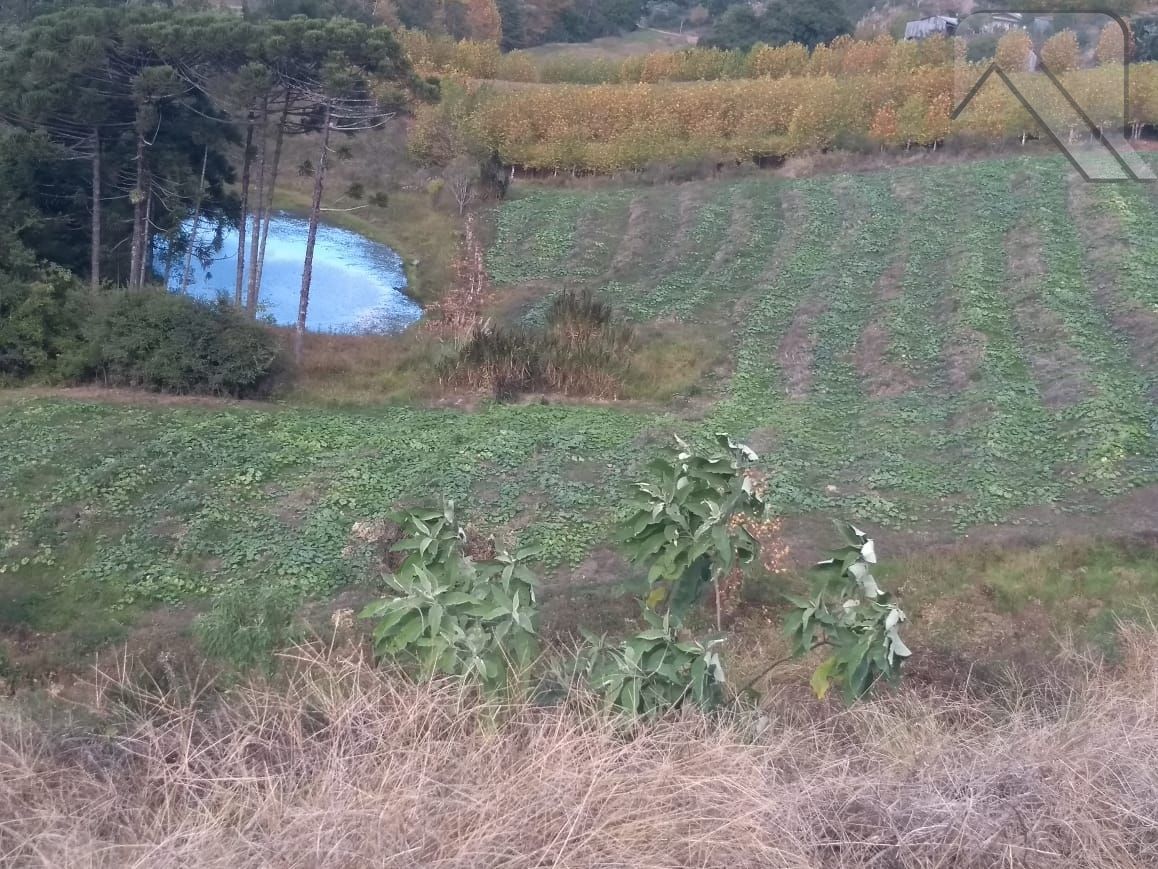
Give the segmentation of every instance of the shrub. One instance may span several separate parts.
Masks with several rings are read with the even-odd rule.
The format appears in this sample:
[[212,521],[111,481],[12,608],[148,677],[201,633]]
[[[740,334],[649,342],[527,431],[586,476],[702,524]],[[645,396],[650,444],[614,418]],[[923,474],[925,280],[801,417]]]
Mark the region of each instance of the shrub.
[[[735,443],[726,433],[716,435],[718,449],[707,455],[696,454],[686,443],[677,438],[678,447],[647,464],[653,475],[651,481],[636,483],[631,515],[627,518],[623,541],[630,559],[638,565],[649,565],[647,606],[651,608],[664,607],[664,611],[679,621],[696,605],[708,585],[714,585],[718,592],[722,579],[739,565],[752,562],[759,545],[741,521],[745,517],[765,518],[766,505],[749,470],[757,455],[745,445]],[[720,620],[719,599],[717,594],[717,628]]]
[[57,267],[34,270],[27,279],[0,269],[0,380],[37,376],[55,379],[67,371],[83,345],[83,323],[90,307],[88,294],[69,273]]
[[83,373],[109,384],[183,393],[198,393],[241,397],[267,395],[282,369],[282,355],[276,335],[268,328],[250,320],[223,301],[206,302],[162,291],[120,295],[104,311],[93,331]]
[[878,559],[874,541],[852,524],[836,521],[835,526],[845,545],[832,552],[832,557],[817,564],[819,576],[809,597],[789,597],[796,610],[787,618],[786,629],[793,642],[795,654],[804,655],[820,647],[830,647],[834,652],[813,672],[812,686],[818,697],[823,698],[830,685],[841,686],[846,703],[860,698],[880,680],[896,682],[904,660],[912,654],[898,634],[906,616],[889,595],[880,588],[871,572]]
[[970,62],[976,63],[993,59],[997,53],[998,37],[993,34],[982,34],[968,41],[966,51],[966,59]]
[[633,717],[654,718],[691,702],[702,709],[714,709],[725,700],[726,679],[717,647],[724,641],[721,637],[711,638],[704,641],[679,637],[668,616],[662,617],[645,609],[644,614],[650,628],[625,640],[617,646],[607,648],[601,638],[588,637],[592,645],[583,662],[583,668],[591,689],[603,699],[605,709]]
[[507,328],[487,322],[477,326],[456,357],[444,364],[441,371],[444,382],[491,390],[501,401],[531,391],[550,391],[576,396],[616,396],[626,372],[635,335],[630,328],[616,322],[613,309],[587,291],[580,293],[564,291],[551,304],[543,329]]
[[463,549],[467,532],[458,525],[453,502],[448,502],[441,508],[408,510],[393,516],[406,536],[390,550],[407,554],[403,563],[385,579],[397,596],[369,604],[360,617],[375,620],[372,632],[376,655],[416,667],[422,679],[445,675],[473,678],[491,690],[506,685],[511,670],[524,671],[537,655],[537,605],[534,588],[538,583],[524,563],[538,552],[524,548],[513,555],[499,550],[490,559],[477,561]]

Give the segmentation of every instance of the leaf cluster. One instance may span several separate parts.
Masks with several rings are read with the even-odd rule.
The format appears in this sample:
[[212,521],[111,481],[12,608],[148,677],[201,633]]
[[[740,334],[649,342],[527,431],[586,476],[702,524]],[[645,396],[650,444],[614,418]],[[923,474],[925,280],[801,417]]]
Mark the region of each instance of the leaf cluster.
[[706,640],[680,639],[668,613],[662,617],[645,608],[644,616],[650,627],[615,646],[607,646],[603,638],[588,637],[591,646],[584,659],[584,672],[590,686],[603,700],[606,709],[633,717],[655,718],[688,702],[707,709],[715,707],[724,701],[726,680],[718,647],[723,641],[723,637],[713,637]]
[[754,537],[733,519],[745,515],[763,517],[766,507],[752,480],[743,470],[758,458],[746,445],[735,443],[726,433],[716,434],[717,451],[709,455],[696,455],[685,442],[677,438],[678,448],[646,465],[654,480],[636,483],[631,514],[625,523],[624,548],[635,565],[649,565],[647,605],[653,609],[661,607],[679,622],[698,601],[706,586],[729,572],[735,565],[751,563],[759,547]]
[[846,703],[861,698],[880,678],[892,682],[899,678],[902,662],[912,654],[899,635],[899,625],[907,618],[888,593],[882,591],[871,571],[877,560],[874,541],[858,528],[846,522],[834,521],[844,544],[816,566],[818,576],[808,597],[788,597],[796,609],[785,620],[785,629],[793,642],[795,655],[804,655],[819,647],[831,647],[834,651],[814,672],[811,682],[816,695],[822,698],[832,685],[841,686]]
[[536,658],[538,625],[535,589],[538,582],[526,564],[538,554],[528,547],[514,553],[498,552],[493,559],[477,562],[462,551],[467,535],[457,521],[453,501],[447,501],[442,508],[403,511],[393,517],[408,535],[393,547],[393,551],[409,553],[396,573],[386,576],[386,582],[397,596],[372,603],[361,612],[363,618],[377,620],[371,632],[376,653],[415,667],[422,679],[440,675],[469,677],[492,689],[506,684],[512,674],[523,670]]

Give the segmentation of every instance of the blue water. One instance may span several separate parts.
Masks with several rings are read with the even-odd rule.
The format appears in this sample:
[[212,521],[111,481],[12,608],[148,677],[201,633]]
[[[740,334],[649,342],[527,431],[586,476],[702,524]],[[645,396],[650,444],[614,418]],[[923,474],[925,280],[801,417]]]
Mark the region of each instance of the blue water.
[[[391,332],[403,330],[422,316],[422,308],[403,293],[407,283],[401,257],[388,247],[345,229],[323,224],[318,229],[306,326],[312,331],[353,332]],[[296,324],[308,225],[306,220],[278,211],[271,220],[259,297],[259,313],[280,325]],[[188,292],[199,298],[233,297],[236,271],[237,231],[230,229],[223,234],[223,246],[207,269],[194,258]],[[169,283],[170,289],[181,290],[184,258],[173,265]],[[164,270],[163,252],[156,263],[159,272]],[[209,229],[205,229],[202,243],[209,241]],[[246,259],[251,239],[246,239]]]

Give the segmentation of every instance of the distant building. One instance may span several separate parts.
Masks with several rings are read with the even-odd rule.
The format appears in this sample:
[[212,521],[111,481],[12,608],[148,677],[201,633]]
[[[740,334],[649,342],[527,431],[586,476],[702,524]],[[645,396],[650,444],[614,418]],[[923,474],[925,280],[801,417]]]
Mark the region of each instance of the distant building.
[[935,35],[952,36],[956,31],[958,24],[958,18],[937,15],[906,23],[904,38],[908,40],[922,40]]
[[991,33],[1004,33],[1014,29],[1024,29],[1024,23],[1022,14],[1015,12],[997,12],[992,14],[990,20],[982,32]]

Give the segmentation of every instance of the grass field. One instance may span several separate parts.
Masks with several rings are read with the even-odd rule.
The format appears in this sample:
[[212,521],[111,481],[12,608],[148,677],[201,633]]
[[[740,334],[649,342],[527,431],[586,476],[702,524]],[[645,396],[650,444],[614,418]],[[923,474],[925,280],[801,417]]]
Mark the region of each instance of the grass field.
[[[325,598],[368,574],[365,556],[346,552],[352,526],[406,501],[442,494],[460,500],[475,525],[545,546],[547,567],[574,592],[631,578],[602,556],[627,482],[672,431],[699,438],[726,428],[759,449],[796,558],[805,563],[827,544],[822,518],[846,515],[873,529],[887,551],[909,552],[965,534],[1001,543],[1017,527],[1047,542],[1071,535],[1106,536],[1158,532],[1158,216],[1148,187],[1076,184],[1062,160],[1038,157],[791,181],[759,176],[738,181],[592,191],[531,189],[501,207],[488,266],[501,293],[525,301],[516,314],[534,320],[558,287],[590,285],[641,324],[711,339],[731,362],[665,408],[527,404],[467,412],[398,406],[356,412],[277,406],[81,401],[10,392],[0,402],[0,632],[17,637],[61,633],[79,651],[120,637],[148,606],[198,600],[237,583],[275,584],[307,598]],[[896,580],[928,607],[957,588],[986,589],[998,610],[1040,606],[1059,623],[1111,625],[1115,615],[1158,599],[1158,558],[1096,547],[1039,556],[1029,565],[964,557],[960,571],[931,572],[912,554]]]
[[620,36],[603,37],[584,43],[549,43],[527,49],[528,53],[538,58],[551,60],[577,58],[584,59],[621,60],[631,56],[665,50],[683,50],[695,44],[688,39],[693,37],[647,28],[642,28]]
[[[490,264],[498,282],[592,286],[638,321],[671,318],[693,323],[732,346],[733,370],[703,426],[743,433],[768,455],[777,506],[784,512],[844,512],[875,522],[945,521],[962,530],[1032,504],[1079,504],[1091,495],[1110,496],[1158,480],[1158,294],[1151,240],[1158,229],[1155,201],[1146,186],[1098,187],[1073,182],[1062,160],[1041,157],[782,182],[759,179],[583,194],[542,190],[504,207]],[[541,299],[524,312],[531,319],[544,309]]]

